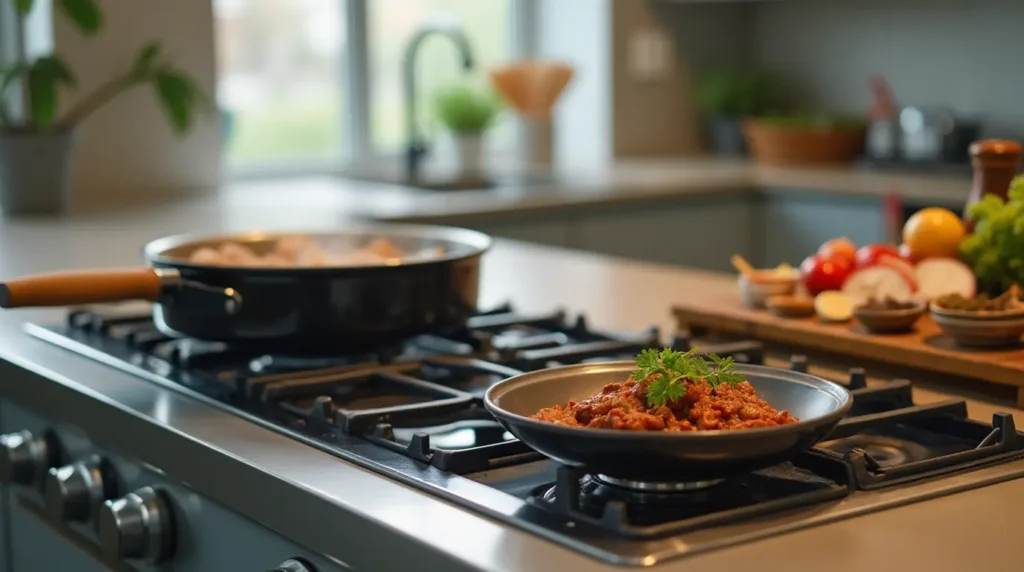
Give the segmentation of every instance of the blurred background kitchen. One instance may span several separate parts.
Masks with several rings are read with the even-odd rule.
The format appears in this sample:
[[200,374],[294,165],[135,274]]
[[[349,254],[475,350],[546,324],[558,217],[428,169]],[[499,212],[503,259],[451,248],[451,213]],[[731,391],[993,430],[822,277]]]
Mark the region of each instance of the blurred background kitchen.
[[[262,182],[319,178],[321,188],[393,198],[396,186],[425,205],[462,205],[488,195],[518,206],[520,198],[544,194],[575,197],[658,188],[658,197],[612,213],[595,201],[574,215],[522,211],[477,220],[441,219],[512,237],[700,267],[727,268],[727,251],[744,252],[762,264],[795,258],[825,238],[845,234],[860,243],[887,239],[917,207],[935,205],[961,209],[972,184],[968,144],[982,138],[1024,137],[1023,79],[1014,63],[1024,44],[1018,23],[1024,20],[1024,4],[1010,0],[703,0],[212,0],[181,0],[169,3],[105,0],[105,29],[89,39],[43,8],[32,16],[23,38],[43,51],[51,46],[76,70],[81,86],[95,86],[129,61],[136,47],[155,37],[215,100],[218,112],[202,118],[184,138],[167,129],[163,111],[144,90],[127,94],[88,118],[79,131],[71,183],[76,209],[211,194]],[[748,222],[722,251],[701,255],[651,245],[649,238],[622,239],[622,231],[661,218],[700,230],[737,220]],[[675,196],[670,190],[695,185],[710,189],[747,185],[761,189],[756,197]],[[785,222],[788,229],[763,240],[765,221]],[[4,34],[7,53],[18,34]],[[73,95],[59,101],[62,109],[75,103]]]

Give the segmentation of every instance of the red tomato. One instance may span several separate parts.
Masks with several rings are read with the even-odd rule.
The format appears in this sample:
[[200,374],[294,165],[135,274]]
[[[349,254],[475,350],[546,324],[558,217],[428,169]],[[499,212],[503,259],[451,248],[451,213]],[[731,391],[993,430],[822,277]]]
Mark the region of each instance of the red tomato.
[[818,255],[813,255],[808,257],[801,263],[800,268],[804,285],[812,296],[824,291],[841,289],[846,279],[854,268],[843,257],[831,260]]
[[901,258],[912,264],[916,264],[919,260],[913,256],[907,244],[903,243],[899,245],[898,251]]
[[896,257],[900,256],[898,248],[895,246],[887,244],[873,244],[864,246],[857,250],[855,258],[855,263],[858,268],[870,267],[876,264],[880,255],[885,254]]
[[818,249],[817,254],[826,259],[831,260],[841,258],[847,261],[850,265],[854,265],[857,248],[855,244],[849,239],[844,237],[829,240],[822,244]]

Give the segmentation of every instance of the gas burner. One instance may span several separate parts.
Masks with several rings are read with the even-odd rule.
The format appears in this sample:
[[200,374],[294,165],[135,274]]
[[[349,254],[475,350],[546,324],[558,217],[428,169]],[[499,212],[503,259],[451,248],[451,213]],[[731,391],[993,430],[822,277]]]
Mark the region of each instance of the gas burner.
[[890,436],[864,433],[840,440],[828,442],[819,445],[820,448],[835,452],[844,455],[859,450],[874,459],[880,467],[884,468],[922,461],[933,455],[933,451],[921,444]]
[[655,538],[701,528],[715,526],[785,510],[840,498],[848,494],[853,481],[847,466],[842,461],[814,452],[809,452],[801,455],[792,462],[694,487],[692,483],[631,483],[632,488],[621,486],[624,481],[597,475],[585,475],[583,469],[560,466],[554,486],[539,488],[528,500],[535,507],[567,517],[583,525],[605,530],[620,536],[635,538]]
[[669,493],[688,492],[705,489],[720,484],[724,479],[684,482],[651,482],[639,481],[617,478],[599,474],[595,474],[591,476],[594,481],[619,488],[644,493],[662,494]]

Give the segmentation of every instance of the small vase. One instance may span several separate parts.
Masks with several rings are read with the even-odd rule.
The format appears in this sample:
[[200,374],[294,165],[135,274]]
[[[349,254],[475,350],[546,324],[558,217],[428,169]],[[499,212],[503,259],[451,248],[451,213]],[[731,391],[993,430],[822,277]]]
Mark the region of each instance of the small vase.
[[550,168],[553,163],[553,136],[554,132],[552,116],[524,116],[522,125],[525,132],[526,154],[528,164],[532,167],[543,169]]
[[5,217],[24,215],[58,215],[68,212],[70,202],[69,181],[76,130],[72,128],[40,133],[34,132],[17,133],[11,132],[0,132],[0,209]]
[[483,135],[480,133],[460,133],[456,135],[456,141],[458,157],[458,165],[460,172],[460,176],[463,180],[470,179],[480,179],[483,175]]
[[715,116],[708,119],[708,129],[713,149],[717,155],[732,157],[740,157],[747,155],[747,149],[742,129],[742,121],[740,117],[724,116]]

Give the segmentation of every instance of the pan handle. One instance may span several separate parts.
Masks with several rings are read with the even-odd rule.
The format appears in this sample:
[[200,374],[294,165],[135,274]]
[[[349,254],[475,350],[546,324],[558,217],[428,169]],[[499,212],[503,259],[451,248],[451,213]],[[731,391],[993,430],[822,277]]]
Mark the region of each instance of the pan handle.
[[236,314],[240,308],[241,298],[233,288],[217,288],[181,279],[179,271],[172,269],[146,268],[60,272],[31,275],[0,283],[0,308],[71,306],[135,300],[143,300],[153,302],[175,302],[200,306],[209,305],[211,310],[219,309],[227,314]]

